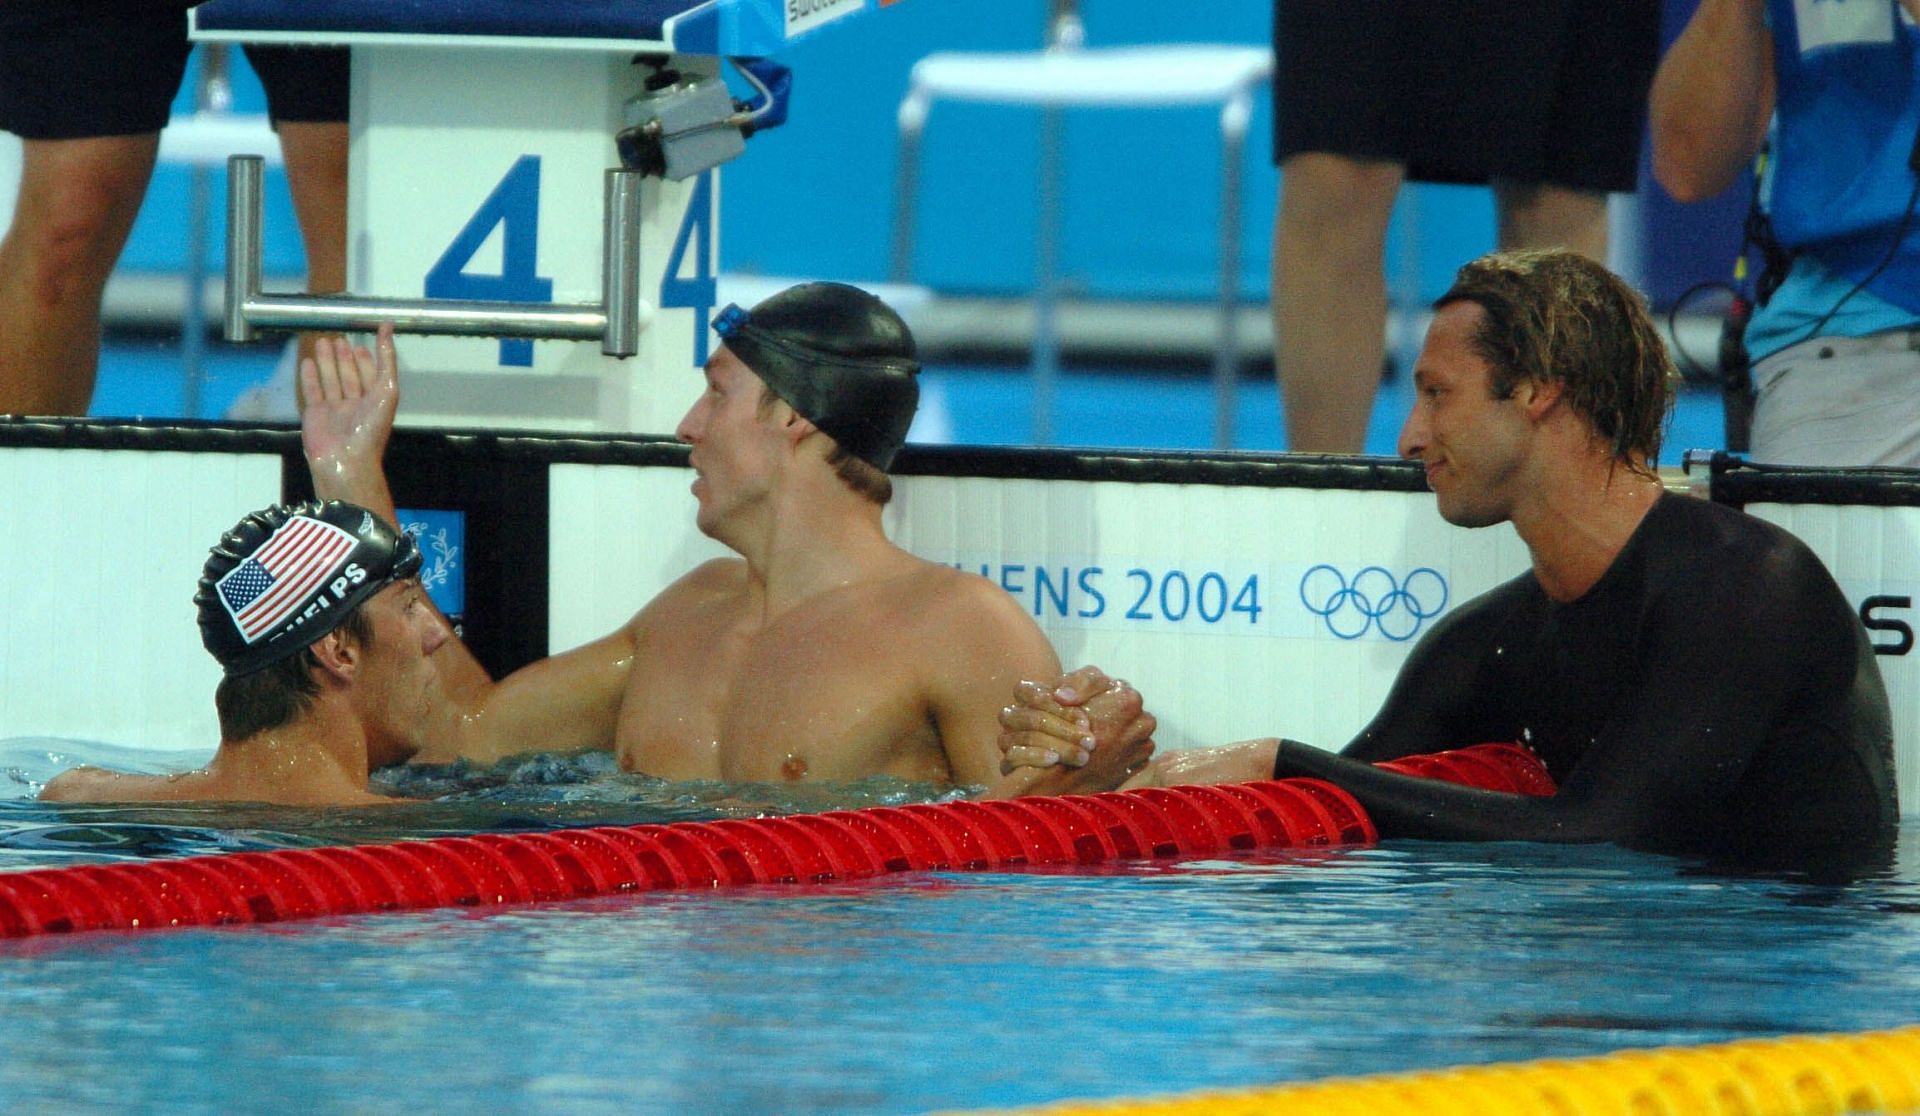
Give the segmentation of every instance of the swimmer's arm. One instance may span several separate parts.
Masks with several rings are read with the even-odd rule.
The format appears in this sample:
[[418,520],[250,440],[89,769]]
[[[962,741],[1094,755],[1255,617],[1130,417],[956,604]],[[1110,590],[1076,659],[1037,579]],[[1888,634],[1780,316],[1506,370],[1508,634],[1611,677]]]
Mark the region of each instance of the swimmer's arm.
[[[380,327],[373,352],[353,345],[344,337],[317,337],[313,354],[300,362],[302,442],[317,497],[357,503],[397,526],[397,513],[383,463],[399,400],[397,359],[391,325]],[[413,762],[447,762],[464,757],[481,763],[516,751],[542,748],[537,740],[517,748],[511,742],[531,735],[523,711],[539,708],[541,700],[519,696],[528,683],[524,680],[502,691],[461,640],[448,640],[433,656],[448,702]]]
[[1276,751],[1281,742],[1274,738],[1261,738],[1216,746],[1184,748],[1164,752],[1136,776],[1126,781],[1121,789],[1247,782],[1272,778]]
[[[1836,630],[1823,640],[1805,620],[1819,614],[1795,585],[1714,577],[1709,573],[1671,589],[1650,618],[1644,649],[1628,691],[1553,797],[1536,797],[1479,790],[1381,770],[1349,750],[1340,756],[1290,741],[1280,742],[1273,775],[1325,778],[1353,794],[1373,818],[1381,836],[1449,840],[1614,841],[1637,845],[1698,844],[1698,833],[1680,827],[1706,821],[1734,788],[1812,666],[1844,653],[1834,641],[1853,638],[1850,631]],[[1429,751],[1472,741],[1434,740]]]
[[1461,745],[1512,739],[1519,732],[1499,698],[1512,683],[1488,675],[1517,637],[1511,628],[1529,629],[1527,602],[1533,592],[1528,572],[1449,612],[1414,645],[1376,715],[1340,752],[1348,758],[1371,763],[1434,752]]
[[569,651],[529,664],[494,683],[458,640],[449,640],[433,657],[449,659],[441,671],[449,702],[441,725],[413,762],[442,763],[464,758],[475,763],[490,763],[510,755],[527,752],[612,748],[621,702],[636,655],[638,617],[613,633]]
[[1704,0],[1660,63],[1652,84],[1649,112],[1653,171],[1657,180],[1677,199],[1687,203],[1713,197],[1729,187],[1759,150],[1774,109],[1775,91],[1771,33],[1765,21],[1765,0]]
[[164,774],[148,774],[125,772],[90,766],[81,766],[62,772],[49,781],[38,797],[41,801],[81,803],[126,803],[230,800],[231,795],[222,793],[227,790],[204,769]]
[[373,352],[352,346],[344,337],[317,338],[313,356],[300,361],[302,442],[317,497],[357,503],[397,525],[397,514],[383,464],[399,401],[398,370],[391,325],[381,326]]
[[980,578],[961,578],[940,593],[945,623],[938,627],[928,648],[930,709],[955,783],[987,786],[984,797],[999,798],[1109,787],[1086,787],[1080,770],[1019,768],[1004,776],[1001,771],[999,714],[1023,678],[1056,678],[1061,672],[1058,657],[1043,632],[1009,595]]
[[930,709],[955,784],[990,786],[988,797],[1007,797],[1024,792],[1025,784],[1039,781],[1037,776],[1002,782],[997,744],[999,712],[1023,677],[1056,677],[1060,672],[1058,657],[1044,634],[1007,594],[982,579],[966,577],[942,586],[942,623],[933,629],[924,648]]

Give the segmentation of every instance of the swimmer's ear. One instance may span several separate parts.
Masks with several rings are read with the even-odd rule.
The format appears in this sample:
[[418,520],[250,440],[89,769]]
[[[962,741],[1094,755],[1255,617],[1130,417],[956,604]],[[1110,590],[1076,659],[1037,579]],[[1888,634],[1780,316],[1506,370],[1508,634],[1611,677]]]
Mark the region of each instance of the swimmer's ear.
[[786,414],[782,429],[791,445],[796,445],[809,435],[818,431],[818,427],[811,421],[789,406],[786,406]]
[[1530,419],[1539,420],[1549,413],[1563,397],[1565,386],[1563,382],[1535,379],[1525,380],[1516,388],[1514,398],[1522,405]]
[[361,657],[359,645],[346,631],[335,629],[314,642],[310,648],[322,669],[344,681],[351,680],[356,673]]

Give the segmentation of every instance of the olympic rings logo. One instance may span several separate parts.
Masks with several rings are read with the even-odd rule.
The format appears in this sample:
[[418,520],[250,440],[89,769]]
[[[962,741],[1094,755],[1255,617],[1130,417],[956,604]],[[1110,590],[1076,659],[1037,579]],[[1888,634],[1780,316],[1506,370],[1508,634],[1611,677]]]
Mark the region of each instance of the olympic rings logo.
[[1357,640],[1374,628],[1385,638],[1398,642],[1409,640],[1418,632],[1425,621],[1440,614],[1449,602],[1449,589],[1445,577],[1429,567],[1415,568],[1402,581],[1384,567],[1369,566],[1359,570],[1350,581],[1342,571],[1329,564],[1318,564],[1306,571],[1300,582],[1300,599],[1309,612],[1322,618],[1329,632],[1342,640]]

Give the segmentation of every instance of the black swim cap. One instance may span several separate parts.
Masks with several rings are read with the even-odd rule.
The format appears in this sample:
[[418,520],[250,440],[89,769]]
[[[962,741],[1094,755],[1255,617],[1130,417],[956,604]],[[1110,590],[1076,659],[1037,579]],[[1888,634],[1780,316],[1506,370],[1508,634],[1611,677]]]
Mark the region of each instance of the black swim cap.
[[210,550],[195,596],[204,645],[230,676],[250,673],[298,652],[336,628],[352,610],[393,581],[414,575],[423,559],[412,537],[395,529],[367,509],[340,501],[314,502],[293,506],[279,505],[247,515]]
[[854,286],[817,281],[792,287],[757,304],[750,312],[731,304],[713,320],[713,327],[729,349],[778,395],[850,453],[885,471],[904,442],[918,402],[916,345],[906,323],[880,299]]

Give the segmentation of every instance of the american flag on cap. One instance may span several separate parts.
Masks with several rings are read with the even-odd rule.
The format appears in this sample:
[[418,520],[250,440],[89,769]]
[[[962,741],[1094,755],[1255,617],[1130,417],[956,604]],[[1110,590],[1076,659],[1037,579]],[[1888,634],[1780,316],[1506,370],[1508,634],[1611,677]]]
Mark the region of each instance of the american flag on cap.
[[248,645],[274,630],[305,605],[312,592],[331,576],[339,562],[354,550],[358,542],[349,532],[308,516],[294,516],[276,530],[268,542],[218,580],[216,586],[219,597]]

